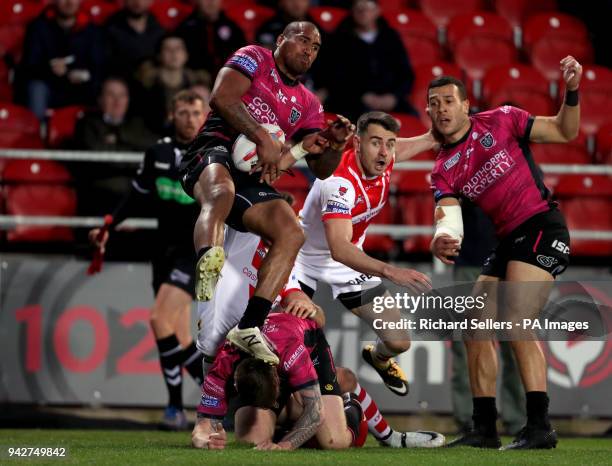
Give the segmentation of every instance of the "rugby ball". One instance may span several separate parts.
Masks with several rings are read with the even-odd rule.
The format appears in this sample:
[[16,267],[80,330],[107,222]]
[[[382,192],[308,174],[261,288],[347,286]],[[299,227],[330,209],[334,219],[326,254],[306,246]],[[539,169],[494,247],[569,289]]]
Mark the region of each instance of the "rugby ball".
[[[240,134],[233,144],[232,151],[232,159],[235,167],[239,170],[244,172],[248,172],[258,163],[258,158],[256,148],[256,144],[249,139],[244,134]],[[273,138],[279,140],[281,143],[285,143],[285,135],[283,131],[279,126],[271,124],[263,124],[262,126],[271,134]]]

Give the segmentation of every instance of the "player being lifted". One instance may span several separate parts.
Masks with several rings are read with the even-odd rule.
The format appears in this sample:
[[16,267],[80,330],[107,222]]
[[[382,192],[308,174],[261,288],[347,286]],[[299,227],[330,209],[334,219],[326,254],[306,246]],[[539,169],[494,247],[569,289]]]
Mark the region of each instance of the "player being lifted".
[[[431,287],[428,277],[416,270],[398,267],[370,257],[362,250],[367,228],[375,216],[383,209],[388,198],[390,176],[395,162],[406,161],[418,153],[432,149],[436,142],[430,133],[411,138],[398,138],[399,124],[392,116],[382,112],[370,112],[362,115],[357,122],[357,132],[353,139],[354,147],[344,152],[339,166],[327,180],[316,180],[308,195],[300,215],[306,238],[306,242],[299,252],[293,272],[301,284],[303,290],[312,297],[319,281],[331,285],[333,295],[348,309],[373,327],[373,320],[381,317],[387,321],[396,321],[401,317],[398,309],[386,309],[383,315],[373,313],[372,304],[374,298],[388,293],[380,278],[386,278],[401,286],[406,286],[416,292],[425,291]],[[363,359],[376,370],[390,390],[401,396],[408,394],[408,384],[404,372],[392,357],[407,350],[410,345],[409,334],[403,330],[384,329],[374,329],[378,337],[375,345],[367,345],[362,352]]]
[[[535,319],[546,302],[552,280],[566,269],[569,259],[569,235],[564,218],[550,198],[550,193],[543,183],[529,149],[529,142],[550,143],[566,143],[578,135],[580,113],[577,94],[583,67],[569,55],[559,63],[566,86],[565,99],[557,115],[552,117],[532,116],[526,111],[507,106],[468,116],[469,105],[464,84],[453,77],[442,77],[431,81],[428,90],[428,110],[433,126],[444,142],[432,173],[432,187],[437,205],[435,213],[436,231],[432,245],[433,254],[449,265],[458,254],[463,230],[459,199],[464,196],[480,207],[493,220],[500,243],[485,263],[474,291],[476,296],[487,290],[495,291],[498,281],[525,284],[507,288],[499,310],[514,318],[521,316]],[[546,363],[539,341],[515,341],[511,344],[519,366],[526,395],[527,423],[507,449],[551,448],[556,446],[557,437],[549,422]],[[495,400],[497,367],[496,350],[492,339],[466,340],[473,405],[474,430],[449,445],[497,448],[501,445],[496,429],[497,414]]]
[[294,22],[289,24],[278,38],[274,52],[259,46],[248,46],[238,50],[228,60],[217,76],[211,96],[211,106],[213,110],[185,158],[181,168],[183,187],[188,194],[197,200],[201,208],[194,232],[194,241],[198,259],[196,277],[196,296],[199,301],[211,300],[224,261],[223,244],[224,222],[239,231],[250,231],[260,236],[271,245],[262,263],[258,284],[237,327],[227,335],[233,344],[270,363],[278,363],[278,359],[261,339],[258,328],[262,325],[274,299],[287,279],[298,251],[304,240],[304,235],[290,207],[280,197],[274,188],[260,181],[259,174],[240,173],[232,166],[231,153],[234,140],[241,133],[257,144],[258,166],[263,168],[262,176],[271,181],[277,177],[282,145],[261,126],[266,123],[278,125],[284,132],[287,140],[302,141],[298,151],[291,152],[297,158],[305,156],[309,166],[316,176],[326,178],[335,169],[347,139],[353,132],[349,121],[342,118],[322,136],[320,132],[324,127],[323,110],[317,98],[300,83],[298,78],[308,70],[317,56],[321,43],[320,33],[311,22]]

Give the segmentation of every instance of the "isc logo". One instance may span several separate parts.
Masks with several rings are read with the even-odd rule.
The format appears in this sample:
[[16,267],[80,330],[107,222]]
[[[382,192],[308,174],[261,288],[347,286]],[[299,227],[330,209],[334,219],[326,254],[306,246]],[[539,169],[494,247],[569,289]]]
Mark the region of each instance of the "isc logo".
[[568,247],[565,243],[558,240],[554,240],[552,244],[552,247],[557,250],[565,254],[569,254],[570,250],[569,245]]

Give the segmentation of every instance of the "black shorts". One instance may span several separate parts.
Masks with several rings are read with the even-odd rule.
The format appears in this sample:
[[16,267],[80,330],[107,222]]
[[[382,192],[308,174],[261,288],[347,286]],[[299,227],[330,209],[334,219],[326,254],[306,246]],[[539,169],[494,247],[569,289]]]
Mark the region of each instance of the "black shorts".
[[153,277],[152,284],[156,296],[162,284],[168,284],[179,288],[185,291],[195,298],[195,279],[196,257],[195,252],[184,251],[171,247],[166,250],[164,255],[154,259],[152,262]]
[[513,261],[524,262],[538,267],[548,272],[555,277],[563,272],[569,264],[570,242],[569,234],[565,220],[562,214],[557,208],[553,207],[548,211],[537,214],[523,223],[507,236],[501,240],[497,247],[485,261],[481,273],[486,275],[505,279],[508,262]]
[[265,183],[259,183],[259,174],[250,175],[234,168],[231,156],[233,141],[229,138],[203,133],[196,138],[179,169],[183,188],[187,194],[193,197],[193,190],[203,170],[209,165],[216,163],[221,164],[227,168],[234,182],[235,190],[235,196],[232,208],[225,223],[237,231],[246,232],[242,219],[244,213],[247,209],[255,204],[283,198],[273,187]]

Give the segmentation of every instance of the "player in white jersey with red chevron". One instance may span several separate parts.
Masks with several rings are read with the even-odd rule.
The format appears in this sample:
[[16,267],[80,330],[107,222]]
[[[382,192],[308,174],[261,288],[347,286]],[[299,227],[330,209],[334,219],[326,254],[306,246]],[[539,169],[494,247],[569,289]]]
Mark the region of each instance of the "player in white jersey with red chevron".
[[[398,138],[399,124],[392,116],[382,112],[369,112],[359,117],[353,148],[344,152],[340,164],[331,177],[324,180],[316,179],[299,217],[307,239],[298,255],[293,273],[300,282],[303,290],[312,297],[319,281],[331,285],[333,296],[341,301],[343,305],[371,325],[376,317],[395,322],[400,318],[399,309],[386,309],[383,314],[373,314],[372,303],[375,297],[388,293],[380,278],[386,278],[399,285],[408,287],[417,292],[432,288],[427,276],[415,270],[395,266],[370,257],[362,250],[367,228],[375,216],[381,211],[388,199],[390,175],[395,162],[405,161],[419,153],[433,148],[435,141],[430,133],[412,138]],[[365,346],[362,356],[378,372],[389,389],[402,397],[408,393],[408,384],[405,374],[392,357],[407,350],[410,345],[409,334],[403,330],[374,330],[378,337],[376,344]]]

